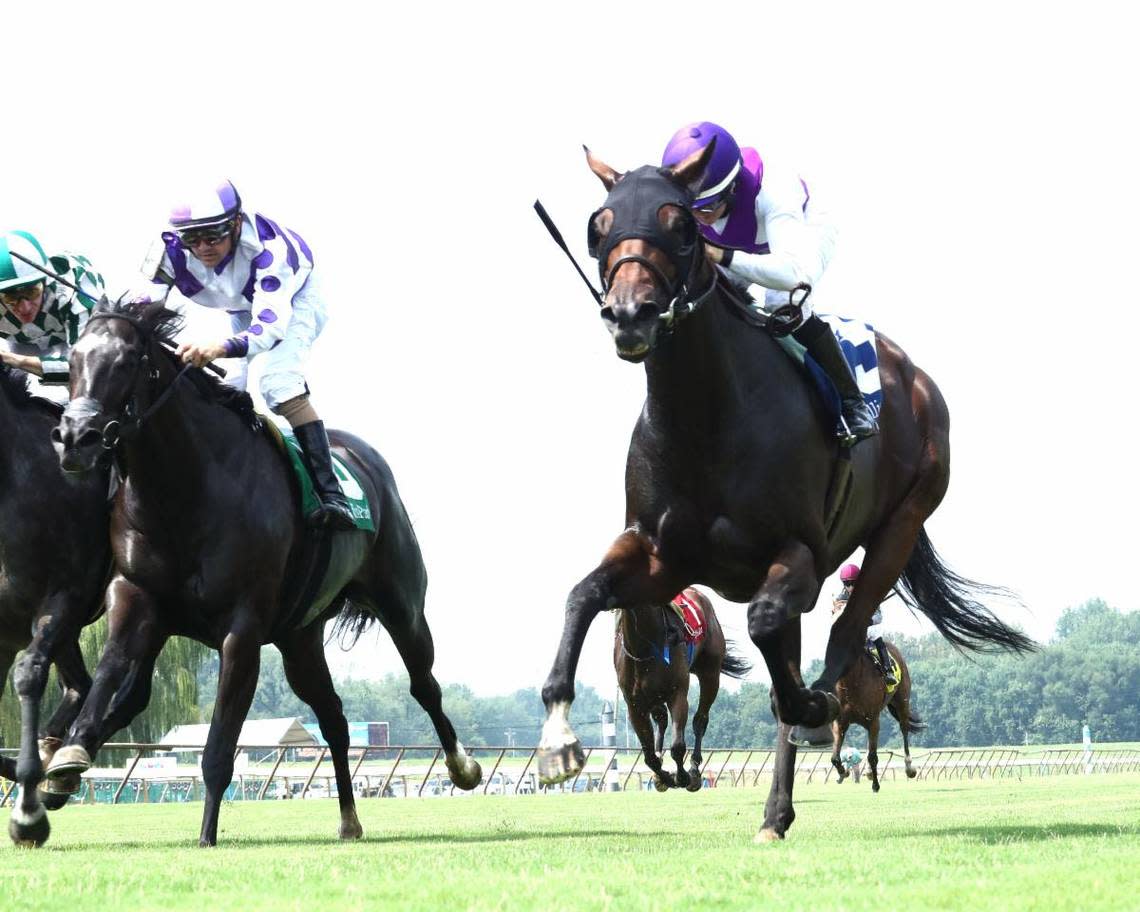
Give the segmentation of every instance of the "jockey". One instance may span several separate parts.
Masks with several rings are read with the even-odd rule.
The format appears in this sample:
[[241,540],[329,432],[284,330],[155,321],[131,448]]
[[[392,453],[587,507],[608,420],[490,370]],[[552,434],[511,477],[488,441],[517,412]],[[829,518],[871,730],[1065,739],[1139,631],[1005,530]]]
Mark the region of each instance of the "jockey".
[[[0,236],[0,338],[6,341],[6,349],[0,349],[0,361],[34,375],[46,384],[66,384],[68,380],[68,359],[70,351],[85,327],[89,314],[104,292],[104,280],[86,257],[68,252],[48,255],[41,243],[29,232],[13,231]],[[73,289],[49,274],[54,274],[82,290]],[[24,260],[37,264],[39,269]]]
[[226,381],[244,390],[249,359],[264,353],[260,390],[269,408],[287,420],[302,448],[305,462],[321,505],[304,519],[312,527],[342,530],[354,528],[353,516],[333,469],[326,429],[310,401],[303,369],[309,350],[328,319],[310,249],[300,235],[261,214],[244,211],[236,188],[227,180],[170,210],[169,231],[162,233],[162,250],[143,266],[150,280],[161,286],[160,297],[173,285],[186,297],[206,307],[225,310],[230,316],[232,335],[221,342],[183,343],[176,349],[183,361],[201,367],[219,358],[242,359]]
[[[893,667],[887,646],[882,635],[883,619],[881,605],[875,611],[867,630],[867,648],[869,653],[874,648],[879,666],[888,684],[893,685],[898,683],[893,673]],[[841,612],[845,607],[860,572],[860,567],[852,562],[841,567],[840,578],[843,588],[833,599],[833,617]]]
[[[823,274],[833,253],[837,231],[803,180],[791,171],[766,166],[754,148],[741,149],[726,129],[707,121],[682,126],[669,141],[662,158],[662,166],[675,166],[716,139],[715,147],[692,206],[711,261],[721,267],[735,284],[745,287],[755,283],[766,289],[761,308],[770,314],[792,302],[791,293],[800,286],[814,287]],[[814,315],[807,296],[797,304],[793,335],[834,382],[841,398],[843,421],[856,440],[877,434],[876,420],[864,401],[855,376],[828,324]]]

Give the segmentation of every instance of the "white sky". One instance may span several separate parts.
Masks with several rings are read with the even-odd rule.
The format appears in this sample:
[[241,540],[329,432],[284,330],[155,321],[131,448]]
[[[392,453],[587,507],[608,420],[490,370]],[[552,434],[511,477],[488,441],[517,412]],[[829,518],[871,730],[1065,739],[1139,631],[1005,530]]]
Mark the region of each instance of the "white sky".
[[[303,234],[316,254],[333,319],[315,349],[309,375],[315,403],[330,425],[350,428],[372,442],[391,462],[426,555],[438,677],[489,694],[543,683],[557,643],[565,597],[622,529],[624,453],[644,392],[644,369],[620,362],[584,288],[530,209],[539,195],[583,258],[585,220],[604,195],[582,159],[582,142],[620,169],[654,161],[677,126],[704,118],[724,123],[743,143],[791,161],[840,220],[841,245],[822,288],[835,310],[876,323],[937,380],[953,413],[950,493],[927,527],[938,550],[962,574],[1019,590],[1030,609],[1004,615],[1046,638],[1062,608],[1098,594],[1121,608],[1137,607],[1129,569],[1136,556],[1135,358],[1138,171],[1135,29],[1122,4],[978,4],[814,4],[792,13],[760,3],[605,5],[200,4],[54,6],[50,18],[24,4],[6,12],[7,129],[0,182],[0,222],[35,232],[49,245],[85,251],[117,287],[128,285],[171,200],[203,178],[230,175],[249,204]],[[612,690],[610,616],[599,617],[586,644],[578,680]],[[335,660],[337,670],[372,676],[402,668],[383,632]],[[828,609],[805,617],[805,662],[824,650]],[[717,602],[725,629],[760,664],[744,630],[744,607]],[[887,626],[926,630],[891,607]]]

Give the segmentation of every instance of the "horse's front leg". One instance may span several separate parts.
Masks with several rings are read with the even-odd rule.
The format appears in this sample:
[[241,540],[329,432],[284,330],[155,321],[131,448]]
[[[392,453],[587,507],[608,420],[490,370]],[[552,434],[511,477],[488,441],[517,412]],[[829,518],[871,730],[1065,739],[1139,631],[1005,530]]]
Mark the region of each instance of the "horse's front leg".
[[789,724],[805,723],[812,726],[821,726],[838,716],[839,704],[834,694],[808,690],[804,687],[800,671],[799,616],[814,606],[820,587],[812,551],[802,542],[790,542],[777,555],[770,567],[766,579],[747,609],[749,636],[762,653],[771,677],[778,719]]
[[40,755],[39,742],[40,705],[46,685],[53,656],[62,643],[79,636],[70,609],[76,600],[72,594],[65,592],[50,597],[34,623],[34,634],[31,642],[16,665],[13,680],[20,707],[21,725],[20,748],[15,771],[19,794],[9,822],[9,835],[18,846],[40,846],[46,841],[50,832],[50,825],[37,789],[43,778],[43,766]]
[[682,587],[684,581],[673,580],[652,554],[652,544],[637,532],[627,531],[616,540],[600,565],[572,589],[566,604],[563,632],[554,663],[542,691],[542,697],[547,713],[537,754],[540,781],[544,784],[555,784],[577,775],[584,763],[583,749],[569,722],[569,711],[573,701],[576,669],[589,626],[599,612],[621,605],[630,607],[668,600]]
[[646,765],[655,774],[654,784],[658,791],[664,791],[673,786],[672,777],[663,770],[659,752],[655,745],[654,731],[649,712],[644,701],[635,699],[631,701],[627,694],[626,699],[631,724],[641,745]]
[[848,772],[841,759],[841,752],[844,741],[847,728],[846,724],[837,719],[832,723],[833,735],[833,753],[830,761],[837,772],[837,783],[840,784],[847,778]]
[[[688,723],[688,696],[686,687],[679,687],[675,693],[670,709],[673,725],[673,739],[670,752],[677,769],[676,778],[677,785],[683,788],[688,788],[690,784],[690,777],[684,766],[685,757],[687,752],[685,734],[685,730]],[[687,685],[689,675],[685,674],[685,681]]]

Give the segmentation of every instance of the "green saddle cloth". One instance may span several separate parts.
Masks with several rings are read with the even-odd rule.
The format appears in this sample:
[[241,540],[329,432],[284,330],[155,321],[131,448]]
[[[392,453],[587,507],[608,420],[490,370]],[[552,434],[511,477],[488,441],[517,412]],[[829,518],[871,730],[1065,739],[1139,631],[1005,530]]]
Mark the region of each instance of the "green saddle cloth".
[[[353,518],[358,529],[371,532],[376,531],[369,504],[361,484],[349,467],[333,451],[332,456],[333,468],[353,514]],[[311,477],[304,463],[301,447],[295,436],[288,430],[273,425],[273,429],[279,433],[282,439],[300,489],[302,515],[307,515],[318,508],[319,502]]]

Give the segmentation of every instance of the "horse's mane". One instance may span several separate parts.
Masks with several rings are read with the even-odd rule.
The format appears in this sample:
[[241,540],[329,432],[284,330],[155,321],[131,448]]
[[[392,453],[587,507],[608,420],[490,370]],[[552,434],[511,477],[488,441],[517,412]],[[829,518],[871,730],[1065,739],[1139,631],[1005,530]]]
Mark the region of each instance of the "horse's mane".
[[[120,299],[115,302],[103,302],[98,311],[123,314],[134,318],[150,329],[154,339],[160,344],[172,363],[181,368],[181,364],[171,350],[176,344],[176,337],[186,323],[183,315],[177,311],[150,302]],[[202,369],[191,367],[185,375],[206,400],[232,411],[242,419],[243,423],[255,430],[260,428],[261,420],[248,393],[234,388],[215,375]]]
[[39,409],[57,419],[62,415],[62,406],[40,397],[34,395],[30,389],[30,378],[27,373],[15,369],[0,361],[0,388],[14,406],[18,408],[30,408]]

